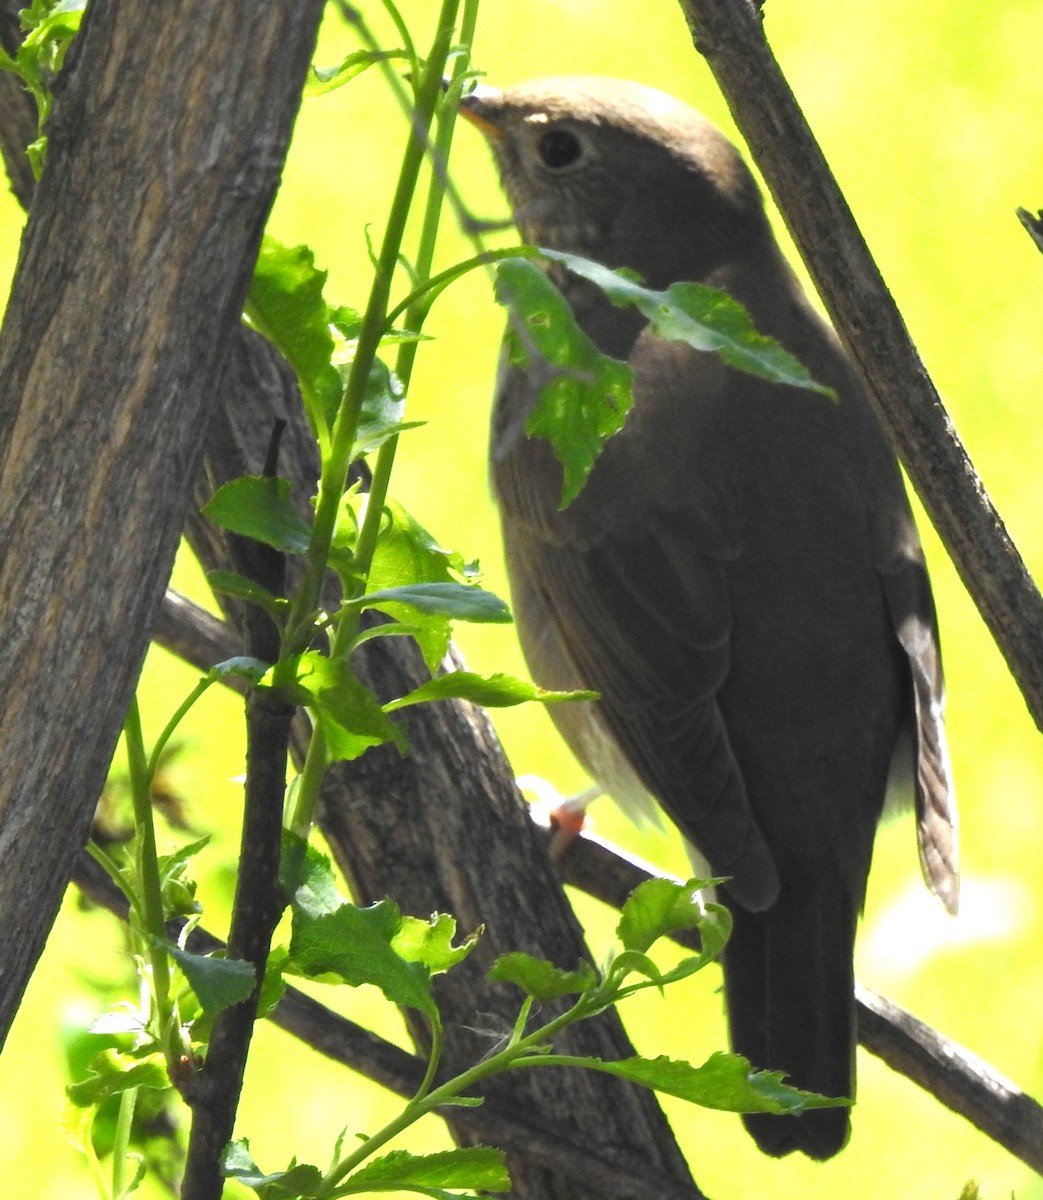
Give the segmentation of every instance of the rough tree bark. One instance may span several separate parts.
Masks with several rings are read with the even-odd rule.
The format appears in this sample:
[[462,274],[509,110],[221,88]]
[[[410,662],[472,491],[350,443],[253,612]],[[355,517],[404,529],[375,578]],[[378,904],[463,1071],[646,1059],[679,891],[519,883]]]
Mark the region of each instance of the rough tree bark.
[[229,336],[236,326],[260,235],[276,188],[320,16],[323,0],[184,0],[176,5],[144,5],[132,0],[93,0],[73,51],[50,122],[48,164],[35,196],[0,343],[0,686],[5,701],[0,740],[0,1039],[5,1036],[86,835],[167,580]]

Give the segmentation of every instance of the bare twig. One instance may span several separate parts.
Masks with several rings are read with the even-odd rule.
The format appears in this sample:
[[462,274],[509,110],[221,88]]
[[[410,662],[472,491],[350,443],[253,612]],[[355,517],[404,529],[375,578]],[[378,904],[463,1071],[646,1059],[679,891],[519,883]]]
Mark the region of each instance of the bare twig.
[[1043,728],[1043,600],[975,472],[823,156],[764,37],[760,9],[748,0],[680,0],[698,48],[705,56],[796,243],[838,332],[868,385],[871,399],[958,571],[996,641],[1039,727]]
[[[194,1114],[182,1193],[184,1200],[219,1200],[223,1190],[222,1152],[232,1136],[272,936],[284,906],[279,885],[283,806],[293,707],[271,689],[253,688],[246,699],[247,763],[243,828],[228,950],[229,957],[253,964],[256,984],[249,998],[223,1010],[215,1020],[206,1060],[187,1093]],[[285,594],[286,565],[284,555],[269,545],[239,537],[227,538],[235,570],[276,597]],[[269,615],[255,605],[244,610],[244,640],[247,654],[266,662],[276,662],[280,652],[280,634]],[[278,449],[285,422],[274,423],[263,474],[275,475]]]
[[1035,215],[1023,208],[1019,208],[1015,211],[1019,219],[1038,249],[1043,253],[1043,209]]

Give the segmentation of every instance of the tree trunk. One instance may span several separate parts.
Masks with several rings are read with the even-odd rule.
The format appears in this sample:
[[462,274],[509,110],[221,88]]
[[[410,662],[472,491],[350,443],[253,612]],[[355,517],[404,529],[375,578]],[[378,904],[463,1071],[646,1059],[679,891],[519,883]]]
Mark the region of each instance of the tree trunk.
[[5,704],[0,735],[0,1034],[3,1040],[58,908],[76,853],[84,843],[171,567],[227,346],[238,322],[256,251],[278,181],[321,13],[323,0],[181,0],[177,5],[93,0],[62,76],[50,126],[47,165],[34,200],[0,343],[0,688]]

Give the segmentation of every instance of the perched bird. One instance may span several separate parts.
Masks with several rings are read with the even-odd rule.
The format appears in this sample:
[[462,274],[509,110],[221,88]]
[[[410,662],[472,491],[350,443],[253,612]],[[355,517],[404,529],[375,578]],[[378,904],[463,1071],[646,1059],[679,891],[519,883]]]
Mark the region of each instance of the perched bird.
[[[554,265],[550,269],[582,328],[602,352],[628,362],[634,371],[634,406],[622,431],[610,439],[578,499],[561,511],[562,472],[548,443],[524,431],[547,367],[503,365],[490,438],[492,467],[519,635],[534,679],[548,688],[593,688],[601,699],[551,710],[563,737],[599,787],[626,806],[659,805],[725,884],[720,892],[735,921],[723,963],[731,1045],[756,1066],[784,1071],[794,1085],[832,1096],[853,1097],[856,1036],[852,955],[877,825],[891,781],[915,796],[921,861],[927,882],[952,912],[957,905],[956,818],[943,723],[943,683],[934,608],[922,553],[896,461],[833,331],[813,311],[773,237],[756,183],[735,148],[701,115],[655,89],[600,77],[559,77],[500,91],[482,86],[463,102],[463,112],[488,136],[518,228],[527,242],[636,271],[652,289],[692,280],[725,290],[745,306],[759,331],[777,340],[838,398],[766,381],[727,366],[715,355],[657,337],[635,309],[615,307],[594,285]],[[849,1109],[836,1107],[790,1116],[751,1115],[745,1123],[764,1152],[829,1158],[849,1137]]]

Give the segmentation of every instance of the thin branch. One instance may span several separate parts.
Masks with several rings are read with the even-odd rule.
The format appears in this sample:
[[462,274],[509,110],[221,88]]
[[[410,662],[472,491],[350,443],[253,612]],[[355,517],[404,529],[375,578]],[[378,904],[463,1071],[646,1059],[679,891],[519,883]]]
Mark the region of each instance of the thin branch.
[[1023,208],[1019,208],[1015,211],[1019,219],[1038,249],[1043,253],[1043,209],[1035,215]]
[[962,579],[996,641],[1039,727],[1043,729],[1043,600],[960,441],[820,149],[764,37],[760,8],[748,0],[680,0],[698,50],[704,55],[796,243],[837,330],[869,387],[870,397]]
[[[205,1062],[187,1095],[194,1113],[182,1194],[185,1200],[219,1200],[223,1189],[222,1155],[233,1131],[271,940],[284,907],[279,884],[283,807],[291,726],[295,709],[269,688],[253,688],[247,697],[247,766],[243,827],[228,949],[229,957],[253,964],[256,983],[251,997],[220,1012],[215,1022]],[[231,536],[228,541],[235,569],[276,597],[285,594],[286,563],[283,555],[268,544]],[[243,619],[246,653],[268,663],[279,659],[281,635],[268,614],[256,606],[248,606]],[[270,477],[275,474],[279,442],[285,422],[275,422],[263,473]]]

